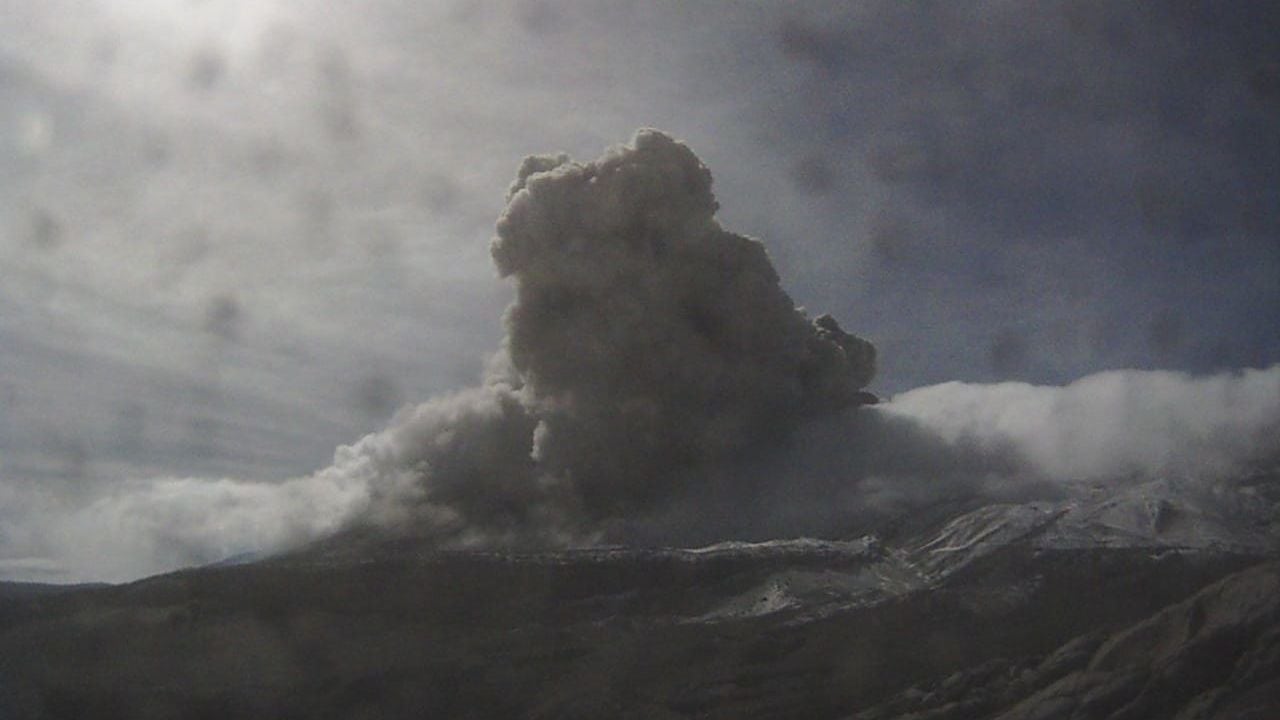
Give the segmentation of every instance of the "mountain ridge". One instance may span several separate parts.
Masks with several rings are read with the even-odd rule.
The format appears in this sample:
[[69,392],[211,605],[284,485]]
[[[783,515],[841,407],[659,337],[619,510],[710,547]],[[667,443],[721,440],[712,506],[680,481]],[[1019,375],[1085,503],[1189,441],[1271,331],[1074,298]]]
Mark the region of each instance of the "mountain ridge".
[[[1224,718],[1223,709],[1278,708],[1266,677],[1274,662],[1263,640],[1279,633],[1273,599],[1243,601],[1276,578],[1274,474],[1209,485],[1162,481],[1081,493],[1061,499],[948,510],[919,529],[833,540],[731,541],[698,548],[595,548],[523,553],[441,550],[412,537],[391,538],[353,533],[274,557],[184,570],[125,584],[0,600],[0,712],[16,718],[238,717],[450,717],[845,718]],[[1204,656],[1237,670],[1201,672]]]

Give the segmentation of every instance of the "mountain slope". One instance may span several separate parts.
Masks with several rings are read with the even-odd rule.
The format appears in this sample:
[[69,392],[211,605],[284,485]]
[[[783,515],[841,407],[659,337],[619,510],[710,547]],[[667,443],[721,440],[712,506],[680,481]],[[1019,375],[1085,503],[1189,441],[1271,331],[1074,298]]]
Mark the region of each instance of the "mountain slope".
[[1232,720],[1273,717],[1280,706],[1280,564],[1269,562],[1238,572],[1139,622],[1109,634],[1097,631],[1078,636],[1037,663],[990,662],[972,670],[960,671],[935,684],[907,689],[879,706],[853,715],[859,720],[902,717],[925,718],[994,717],[1000,720],[1068,720],[1076,718],[1160,718]]
[[286,556],[250,563],[193,569],[124,585],[0,600],[0,716],[17,718],[266,717],[825,718],[1041,718],[1244,717],[1258,708],[1275,708],[1276,587],[1270,483],[1236,483],[1207,495],[1169,484],[1058,501],[982,507],[889,539],[799,540],[724,544],[695,550],[604,548],[522,555],[432,551],[411,540],[347,536]]

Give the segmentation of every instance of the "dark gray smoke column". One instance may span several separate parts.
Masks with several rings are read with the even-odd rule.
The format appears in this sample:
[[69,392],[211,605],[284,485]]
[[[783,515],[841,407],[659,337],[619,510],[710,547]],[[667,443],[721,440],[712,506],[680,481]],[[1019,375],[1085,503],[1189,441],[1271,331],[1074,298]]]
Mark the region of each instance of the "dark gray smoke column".
[[711,173],[688,148],[658,131],[640,130],[628,146],[616,147],[594,162],[578,164],[564,156],[527,158],[521,167],[491,247],[500,275],[515,279],[517,296],[506,317],[505,376],[536,426],[532,446],[538,481],[560,498],[573,498],[569,511],[588,526],[661,505],[680,485],[695,482],[711,467],[759,443],[775,443],[808,418],[857,404],[875,371],[875,347],[843,330],[827,315],[812,322],[791,302],[760,242],[723,230],[716,221]]

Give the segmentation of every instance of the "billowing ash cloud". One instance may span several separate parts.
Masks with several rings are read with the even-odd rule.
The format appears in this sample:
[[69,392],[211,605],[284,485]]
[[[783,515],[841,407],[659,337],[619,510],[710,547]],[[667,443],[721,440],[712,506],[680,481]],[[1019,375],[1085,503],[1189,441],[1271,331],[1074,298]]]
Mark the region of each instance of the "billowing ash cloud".
[[825,316],[809,321],[783,290],[761,243],[719,227],[709,171],[687,147],[656,131],[645,130],[593,163],[574,163],[564,156],[530,157],[521,165],[491,247],[498,273],[515,281],[516,299],[506,313],[506,335],[485,387],[401,413],[390,429],[339,453],[337,467],[373,468],[374,477],[400,477],[393,486],[414,488],[372,514],[455,545],[586,542],[617,523],[660,509],[716,477],[715,469],[755,447],[776,444],[807,419],[842,411],[867,400],[862,390],[875,373],[875,348]]
[[[280,550],[355,525],[420,536],[446,547],[549,548],[600,541],[663,544],[864,531],[866,522],[945,498],[993,498],[1060,492],[1065,483],[1172,471],[1207,475],[1280,459],[1280,367],[1199,378],[1173,373],[1128,371],[1100,373],[1059,389],[1014,383],[984,386],[952,383],[911,391],[878,406],[863,407],[875,368],[875,349],[825,316],[810,321],[786,296],[761,244],[718,226],[710,173],[687,147],[656,131],[640,131],[632,142],[586,164],[562,156],[529,158],[521,166],[491,248],[499,273],[515,284],[516,299],[506,313],[506,336],[482,386],[401,410],[386,429],[337,450],[333,465],[313,475],[273,486],[235,481],[159,480],[127,485],[75,511],[27,500],[0,505],[0,569],[43,568],[50,557],[72,577],[118,579],[255,550]],[[56,522],[14,522],[15,507],[26,517],[57,517]]]
[[846,333],[829,316],[810,323],[782,289],[761,243],[720,228],[713,216],[718,206],[711,192],[711,174],[687,147],[656,131],[640,131],[629,146],[616,148],[594,163],[576,164],[563,157],[531,157],[523,163],[491,249],[499,273],[516,281],[517,300],[507,311],[505,348],[512,381],[528,414],[537,420],[532,451],[537,473],[560,485],[580,503],[578,510],[593,520],[626,514],[670,496],[673,472],[717,463],[755,444],[775,441],[808,417],[850,406],[875,373],[875,351],[871,343]]
[[867,521],[946,497],[1015,497],[1056,492],[1066,482],[1165,472],[1224,473],[1274,455],[1280,419],[1280,368],[1204,378],[1124,370],[1092,376],[1065,388],[954,383],[912,391],[878,407],[858,409],[875,369],[875,349],[825,316],[810,322],[787,296],[761,244],[719,227],[709,172],[688,148],[656,131],[640,131],[631,145],[615,148],[593,163],[578,164],[563,156],[532,157],[522,163],[491,248],[499,273],[515,281],[516,299],[506,314],[506,337],[485,386],[402,412],[388,429],[340,451],[331,472],[359,477],[377,489],[364,516],[376,524],[434,537],[445,545],[519,547],[610,541],[665,543],[856,531]]

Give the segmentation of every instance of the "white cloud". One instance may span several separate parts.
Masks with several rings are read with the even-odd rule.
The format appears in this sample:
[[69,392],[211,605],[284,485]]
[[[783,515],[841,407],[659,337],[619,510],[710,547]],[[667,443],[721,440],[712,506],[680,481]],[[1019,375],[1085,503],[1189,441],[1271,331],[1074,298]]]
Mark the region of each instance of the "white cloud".
[[1131,474],[1179,473],[1208,475],[1236,470],[1251,463],[1275,459],[1280,449],[1280,369],[1279,365],[1263,370],[1249,370],[1199,377],[1168,371],[1111,371],[1091,375],[1063,387],[1035,386],[1023,383],[975,384],[952,382],[904,392],[883,407],[885,412],[912,419],[949,442],[973,445],[988,450],[1013,450],[1030,463],[1033,469],[1060,480],[1110,478]]
[[22,498],[23,517],[7,517],[8,541],[0,551],[10,555],[26,550],[26,558],[0,560],[0,571],[9,579],[55,578],[60,581],[92,580],[121,581],[184,567],[219,561],[246,553],[256,554],[278,552],[336,531],[369,505],[369,488],[358,480],[331,472],[271,485],[226,479],[169,478],[121,483],[105,495],[81,505],[69,500]]
[[1256,462],[1274,462],[1280,453],[1280,365],[1267,369],[1198,377],[1169,372],[1115,371],[1092,375],[1063,387],[948,383],[909,391],[880,406],[811,422],[776,447],[668,478],[663,497],[643,510],[598,526],[571,500],[540,483],[529,460],[531,425],[503,389],[476,389],[405,409],[385,430],[338,449],[331,468],[276,485],[233,480],[163,479],[128,482],[85,502],[6,489],[0,525],[0,578],[41,580],[122,580],[248,553],[271,553],[316,540],[356,521],[437,538],[456,546],[587,543],[605,533],[646,543],[673,543],[855,531],[861,523],[955,496],[1028,497],[1074,481],[1134,483],[1165,474],[1211,484]]

